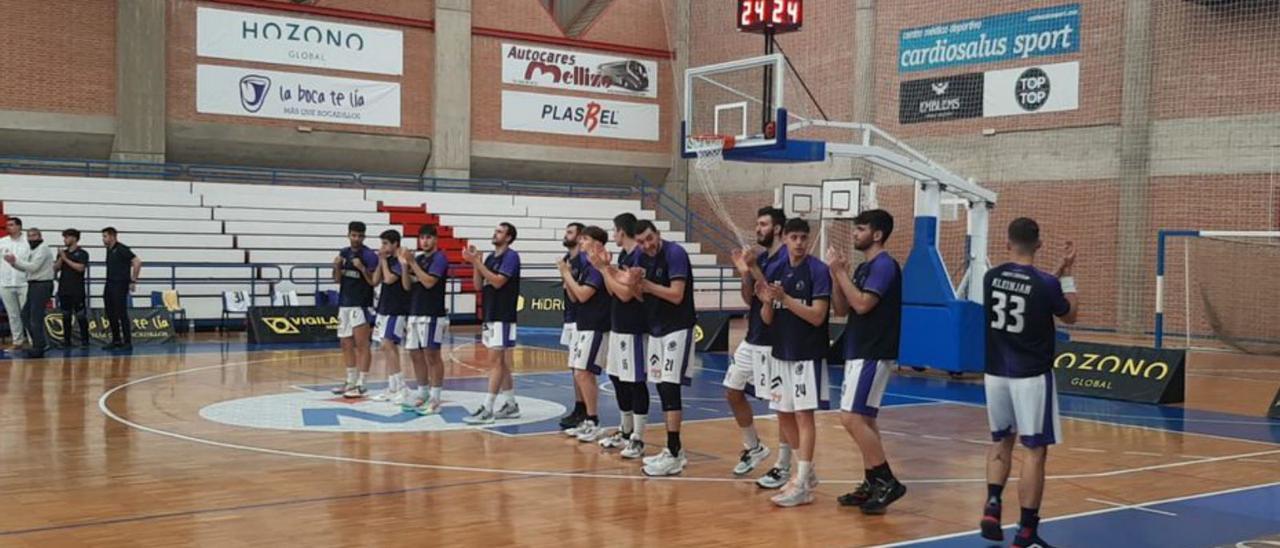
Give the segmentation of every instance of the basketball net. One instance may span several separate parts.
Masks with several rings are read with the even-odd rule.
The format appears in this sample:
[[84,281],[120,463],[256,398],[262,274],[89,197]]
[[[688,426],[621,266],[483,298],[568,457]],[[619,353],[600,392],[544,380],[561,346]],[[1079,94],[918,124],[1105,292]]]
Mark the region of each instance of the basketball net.
[[748,247],[754,242],[734,221],[730,210],[724,203],[719,192],[714,183],[714,173],[723,166],[725,149],[733,147],[734,140],[732,136],[711,134],[691,136],[686,139],[687,148],[697,154],[693,169],[694,179],[700,191],[706,199],[710,208],[722,225],[730,230],[740,247]]

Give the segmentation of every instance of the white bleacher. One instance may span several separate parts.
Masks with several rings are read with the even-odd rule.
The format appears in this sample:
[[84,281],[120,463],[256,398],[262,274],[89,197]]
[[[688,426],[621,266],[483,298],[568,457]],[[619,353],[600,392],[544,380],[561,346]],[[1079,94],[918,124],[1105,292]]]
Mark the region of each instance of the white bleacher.
[[[628,210],[643,219],[656,219],[655,211],[641,209],[640,201],[574,197],[530,196],[251,185],[218,183],[14,175],[0,175],[0,197],[7,215],[23,216],[26,226],[43,228],[50,243],[58,243],[60,230],[71,226],[82,231],[82,244],[96,263],[104,256],[99,230],[109,225],[119,229],[121,241],[134,249],[144,263],[142,281],[134,298],[134,306],[148,306],[150,292],[170,288],[169,279],[178,277],[177,288],[190,318],[201,319],[219,318],[222,291],[249,289],[248,277],[256,277],[257,301],[265,305],[269,284],[294,272],[296,285],[308,295],[319,285],[320,290],[335,289],[326,266],[337,249],[346,245],[346,223],[356,219],[368,224],[368,245],[377,248],[377,234],[388,229],[404,230],[390,224],[390,214],[377,211],[378,202],[393,206],[426,206],[426,211],[439,216],[443,226],[453,227],[454,236],[486,250],[496,224],[509,221],[521,230],[515,247],[521,254],[527,279],[556,278],[555,261],[565,253],[561,241],[565,225],[574,221],[597,225],[611,232],[613,215]],[[718,275],[714,258],[664,221],[654,220],[665,239],[681,243],[689,251],[697,280],[712,280]],[[723,286],[710,281],[696,283],[698,306],[715,306],[722,298],[728,306],[737,307],[738,280],[729,278]],[[474,313],[474,295],[450,296],[452,311],[463,314]],[[93,267],[94,306],[100,306],[101,267]],[[161,263],[208,263],[204,266],[169,267]],[[302,298],[305,305],[314,302],[309,295]],[[247,263],[273,265],[251,268]]]

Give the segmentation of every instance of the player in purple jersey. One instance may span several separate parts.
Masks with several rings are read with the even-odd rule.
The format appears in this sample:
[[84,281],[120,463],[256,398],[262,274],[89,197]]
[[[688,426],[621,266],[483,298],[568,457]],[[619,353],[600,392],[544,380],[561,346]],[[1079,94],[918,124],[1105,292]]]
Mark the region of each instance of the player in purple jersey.
[[373,284],[381,286],[376,310],[377,314],[373,338],[380,346],[386,365],[388,380],[385,392],[374,397],[374,401],[389,401],[397,405],[403,405],[410,396],[400,366],[400,348],[406,332],[405,325],[410,308],[409,293],[400,280],[404,270],[399,260],[401,236],[397,230],[386,230],[380,234],[381,246],[378,252],[378,266],[373,277]]
[[787,246],[787,258],[780,266],[772,283],[758,282],[757,289],[762,301],[762,320],[771,328],[774,338],[771,353],[773,358],[770,407],[777,412],[780,426],[789,439],[798,440],[797,449],[799,460],[796,472],[780,493],[770,500],[780,507],[790,507],[812,503],[818,480],[813,468],[816,439],[815,410],[828,408],[829,381],[825,360],[829,347],[829,311],[832,287],[831,275],[826,264],[809,254],[810,226],[804,219],[794,218],[787,221],[782,234]]
[[635,239],[638,220],[632,213],[622,213],[614,218],[614,241],[620,248],[616,264],[603,246],[593,248],[587,255],[590,262],[601,274],[610,298],[610,327],[607,371],[613,386],[620,415],[620,427],[615,433],[601,440],[598,444],[607,449],[621,449],[620,456],[627,459],[642,458],[646,451],[644,438],[650,403],[650,395],[646,381],[646,347],[648,324],[642,295],[637,293],[636,286],[644,276],[632,268],[641,268],[643,255]]
[[[575,337],[570,354],[570,365],[585,408],[585,418],[570,434],[581,442],[595,442],[605,434],[598,417],[598,375],[603,372],[608,346],[608,335],[610,328],[610,301],[601,272],[588,263],[576,272],[568,262],[561,260],[557,265],[567,293],[571,299],[577,302]],[[604,247],[608,240],[608,234],[597,225],[582,228],[579,247],[585,252]]]
[[[754,424],[753,411],[746,397],[748,389],[755,397],[768,401],[772,348],[773,340],[761,317],[762,302],[755,295],[754,287],[757,280],[772,281],[771,275],[788,256],[782,241],[782,230],[786,220],[783,210],[766,206],[757,211],[756,243],[764,250],[757,252],[749,247],[734,251],[732,255],[733,263],[741,279],[741,299],[749,307],[747,319],[748,326],[745,338],[736,349],[722,383],[726,390],[726,398],[742,433],[744,448],[733,470],[734,475],[743,475],[750,472],[769,455],[770,451],[760,440]],[[791,467],[791,449],[796,440],[787,439],[786,431],[779,428],[779,457],[774,467],[756,482],[759,487],[769,489],[779,488],[789,480]]]
[[848,316],[842,354],[845,375],[840,406],[842,423],[861,451],[865,480],[854,492],[837,497],[841,506],[858,506],[864,514],[883,514],[888,506],[905,494],[907,488],[894,477],[887,460],[876,420],[882,400],[899,353],[902,299],[902,273],[897,261],[883,248],[893,230],[893,217],[882,209],[872,209],[860,213],[854,220],[854,248],[864,253],[865,259],[850,276],[850,262],[843,252],[834,249],[828,250],[835,289],[834,307],[836,316]]
[[[576,278],[586,261],[580,250],[579,239],[581,232],[585,227],[581,222],[571,222],[566,227],[563,235],[562,244],[567,250],[561,260],[570,267],[571,276]],[[571,350],[576,340],[576,315],[579,304],[574,300],[572,295],[566,289],[564,293],[564,300],[563,325],[560,340],[560,344]],[[572,411],[561,418],[558,425],[568,433],[575,428],[585,419],[585,406],[580,389],[575,384],[575,405]]]
[[354,220],[348,224],[349,247],[340,250],[333,260],[333,280],[339,286],[338,335],[346,371],[346,380],[344,384],[334,388],[332,392],[348,398],[360,398],[366,394],[365,377],[371,369],[371,332],[374,316],[372,308],[374,294],[372,276],[378,265],[377,253],[364,245],[367,229],[365,223]]
[[1073,244],[1067,241],[1063,260],[1053,275],[1034,267],[1035,255],[1041,245],[1039,225],[1030,218],[1017,218],[1008,227],[1009,262],[989,270],[984,279],[984,299],[986,311],[986,374],[984,378],[988,415],[994,443],[988,452],[987,467],[988,493],[980,526],[983,538],[995,541],[1004,540],[1001,525],[1001,496],[1011,470],[1015,433],[1027,450],[1019,480],[1020,526],[1012,547],[1050,546],[1038,537],[1039,509],[1043,496],[1047,447],[1060,441],[1058,399],[1052,368],[1055,352],[1056,332],[1054,318],[1068,324],[1074,323],[1078,315],[1075,281],[1071,274],[1076,255]]
[[[495,251],[485,258],[472,245],[463,252],[464,259],[471,263],[474,269],[473,280],[481,292],[484,319],[482,341],[488,351],[490,365],[488,395],[484,404],[463,421],[469,424],[491,424],[496,420],[520,417],[520,410],[515,398],[511,366],[517,328],[516,324],[521,274],[520,255],[510,247],[517,237],[516,226],[503,221],[495,230],[491,241]],[[503,400],[500,405],[497,400],[500,393]]]
[[438,248],[437,230],[435,226],[424,225],[419,228],[417,240],[420,252],[416,256],[406,247],[401,248],[400,263],[408,268],[402,278],[403,287],[410,292],[410,307],[405,345],[410,354],[419,388],[418,396],[405,405],[402,410],[425,415],[438,413],[441,406],[444,371],[441,349],[449,324],[445,300],[449,264],[444,251]]

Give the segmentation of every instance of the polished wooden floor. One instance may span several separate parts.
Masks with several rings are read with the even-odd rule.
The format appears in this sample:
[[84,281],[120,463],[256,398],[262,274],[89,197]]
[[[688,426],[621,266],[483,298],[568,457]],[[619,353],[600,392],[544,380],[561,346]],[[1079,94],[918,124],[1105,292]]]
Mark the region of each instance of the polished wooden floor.
[[[685,426],[684,443],[692,455],[690,466],[678,479],[644,479],[635,463],[553,433],[510,435],[474,430],[402,433],[306,432],[237,427],[201,419],[200,409],[216,402],[294,391],[300,385],[327,384],[342,377],[342,363],[336,348],[247,352],[235,342],[222,347],[192,344],[186,352],[136,356],[56,356],[41,360],[0,359],[0,545],[60,546],[277,545],[534,546],[689,545],[857,546],[906,541],[973,529],[983,495],[983,463],[988,436],[984,411],[978,404],[933,400],[887,408],[881,422],[896,474],[909,481],[910,493],[883,517],[867,517],[833,502],[861,476],[860,459],[834,414],[821,414],[817,468],[822,481],[818,503],[797,509],[774,509],[766,493],[728,473],[740,449],[738,430],[728,416],[692,421]],[[1114,423],[1102,417],[1063,419],[1066,443],[1052,451],[1043,515],[1051,517],[1280,481],[1280,443]],[[1280,382],[1280,359],[1198,352],[1190,360],[1188,408],[1254,417],[1257,422]],[[463,333],[450,351],[449,376],[456,381],[483,375],[481,352]],[[564,352],[527,346],[517,352],[520,372],[562,372]],[[653,424],[646,435],[652,445],[665,443],[661,425]],[[777,433],[771,420],[762,420],[761,431],[773,446]],[[724,407],[707,397],[706,406]]]

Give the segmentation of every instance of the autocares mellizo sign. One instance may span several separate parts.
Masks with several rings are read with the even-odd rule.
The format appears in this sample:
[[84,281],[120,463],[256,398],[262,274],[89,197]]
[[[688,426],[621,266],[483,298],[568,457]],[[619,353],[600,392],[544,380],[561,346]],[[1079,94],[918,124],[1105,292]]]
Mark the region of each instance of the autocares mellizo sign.
[[403,70],[403,32],[393,29],[345,24],[316,19],[306,19],[255,12],[248,12],[199,7],[197,11],[197,54],[202,57],[217,58],[390,75],[401,75]]
[[655,61],[602,55],[577,51],[554,49],[528,45],[503,43],[502,48],[503,61],[502,70],[503,84],[509,84],[652,98],[657,97],[658,75],[658,65]]

